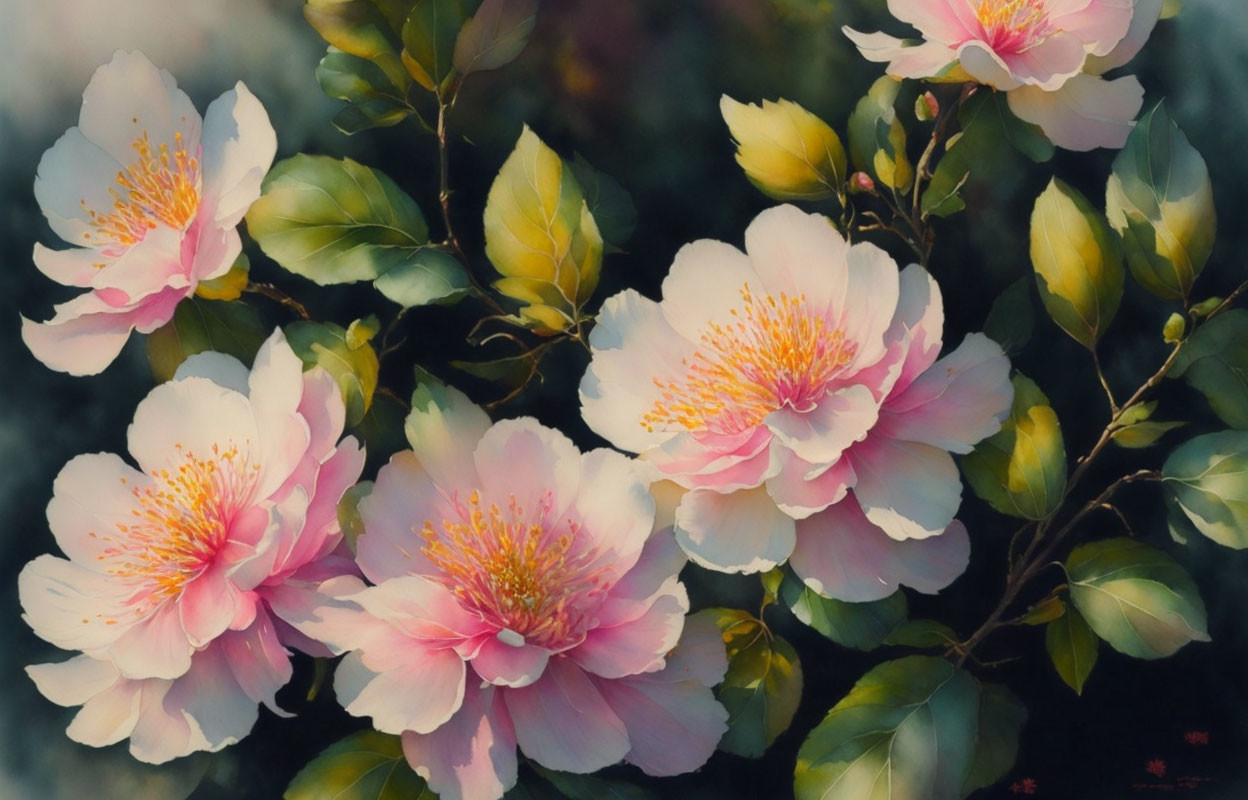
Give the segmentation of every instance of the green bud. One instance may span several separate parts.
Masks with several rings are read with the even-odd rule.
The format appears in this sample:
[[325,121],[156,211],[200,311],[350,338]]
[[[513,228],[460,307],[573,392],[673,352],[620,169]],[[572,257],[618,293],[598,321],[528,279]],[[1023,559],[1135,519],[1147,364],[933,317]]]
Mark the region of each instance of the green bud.
[[1222,297],[1212,297],[1192,306],[1190,310],[1191,315],[1195,318],[1201,318],[1207,315],[1224,302]]
[[1163,338],[1166,343],[1174,344],[1181,341],[1186,331],[1186,318],[1181,314],[1176,312],[1171,314],[1163,329]]
[[939,103],[933,94],[929,90],[920,95],[916,98],[914,110],[916,118],[922,122],[927,122],[936,118],[939,113]]

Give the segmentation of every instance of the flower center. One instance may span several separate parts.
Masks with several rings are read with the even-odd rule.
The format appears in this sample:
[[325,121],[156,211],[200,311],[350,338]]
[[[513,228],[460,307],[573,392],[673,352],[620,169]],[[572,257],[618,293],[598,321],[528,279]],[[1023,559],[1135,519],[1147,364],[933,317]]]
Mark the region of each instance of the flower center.
[[176,132],[173,149],[162,143],[154,150],[146,131],[130,144],[136,155],[135,161],[117,174],[116,182],[120,188],[110,188],[109,193],[114,199],[112,209],[103,212],[88,208],[84,199],[82,206],[88,214],[93,232],[84,233],[84,237],[95,247],[111,247],[120,251],[143,240],[149,231],[161,224],[184,231],[194,218],[199,206],[201,183],[199,158],[187,152],[181,132]]
[[828,384],[853,357],[858,347],[845,339],[842,329],[830,327],[824,315],[811,309],[805,296],[753,296],[747,283],[741,290],[743,306],[730,312],[734,320],[725,325],[710,323],[700,337],[701,347],[684,363],[688,371],[682,380],[670,382],[654,379],[663,394],[640,422],[646,430],[686,430],[733,434],[758,426],[766,416],[788,404],[801,411],[809,410],[826,392]]
[[523,636],[525,640],[552,649],[578,641],[588,626],[589,617],[608,587],[608,568],[592,566],[597,553],[577,547],[582,528],[571,520],[552,525],[548,521],[552,500],[549,493],[528,513],[512,495],[505,508],[483,501],[478,491],[471,492],[466,504],[453,497],[456,517],[437,524],[426,520],[421,533],[426,542],[423,553],[442,573],[443,582],[465,606],[502,628]]
[[971,0],[976,16],[982,26],[987,42],[996,52],[1017,53],[1039,44],[1055,31],[1049,19],[1048,0],[977,0]]
[[138,504],[131,512],[132,522],[115,524],[116,533],[101,537],[105,546],[98,558],[107,564],[106,573],[136,584],[137,591],[131,600],[140,614],[181,593],[182,589],[208,566],[224,544],[235,513],[245,505],[254,488],[259,468],[235,446],[213,446],[211,458],[200,458],[187,450],[177,468],[152,471],[152,484],[130,489]]

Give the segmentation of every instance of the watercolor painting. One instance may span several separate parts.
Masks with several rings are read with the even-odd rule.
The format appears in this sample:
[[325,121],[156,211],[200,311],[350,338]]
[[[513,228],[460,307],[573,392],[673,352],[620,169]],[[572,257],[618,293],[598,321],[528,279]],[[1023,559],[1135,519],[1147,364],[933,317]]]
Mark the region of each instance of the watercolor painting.
[[1248,797],[1248,275],[1244,272],[1248,17],[1234,0],[171,0],[0,0],[0,141],[3,364],[0,495],[4,638],[0,651],[0,798],[131,800],[646,800]]

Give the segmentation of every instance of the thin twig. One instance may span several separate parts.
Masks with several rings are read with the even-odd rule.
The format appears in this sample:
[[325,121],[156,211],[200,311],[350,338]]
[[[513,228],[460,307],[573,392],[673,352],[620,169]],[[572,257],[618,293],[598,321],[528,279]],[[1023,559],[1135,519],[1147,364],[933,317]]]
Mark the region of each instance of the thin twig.
[[242,291],[257,294],[267,297],[291,309],[304,320],[310,320],[311,316],[303,304],[274,285],[266,283],[250,282]]

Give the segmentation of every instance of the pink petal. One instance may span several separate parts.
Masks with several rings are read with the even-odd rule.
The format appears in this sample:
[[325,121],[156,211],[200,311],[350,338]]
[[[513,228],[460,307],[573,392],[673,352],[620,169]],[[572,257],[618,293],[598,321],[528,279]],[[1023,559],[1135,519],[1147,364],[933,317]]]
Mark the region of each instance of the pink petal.
[[365,575],[374,583],[409,574],[424,574],[436,571],[423,553],[425,542],[420,533],[426,521],[438,521],[452,518],[455,512],[411,451],[400,451],[380,470],[372,493],[360,501],[359,508],[365,531],[357,541],[357,560]]
[[192,726],[180,709],[166,710],[163,702],[172,685],[171,681],[151,679],[127,682],[139,693],[140,701],[139,716],[131,733],[129,750],[132,756],[145,763],[160,764],[208,747],[207,742],[193,730]]
[[582,643],[567,655],[587,671],[604,678],[618,678],[657,670],[663,666],[665,656],[678,642],[689,603],[684,587],[673,578],[667,592],[657,596],[639,616],[610,627],[601,626],[589,631]]
[[345,491],[359,480],[365,461],[365,454],[354,437],[347,437],[332,456],[320,467],[316,477],[315,492],[308,506],[303,526],[295,542],[277,567],[280,572],[292,572],[333,550],[342,539],[337,516],[337,506]]
[[550,661],[541,679],[525,688],[505,690],[504,697],[514,725],[519,746],[525,754],[547,768],[578,773],[592,772],[618,762],[628,753],[630,746],[625,726],[587,675],[567,658],[556,657]]
[[581,522],[585,549],[600,554],[603,561],[611,563],[617,575],[623,574],[636,563],[654,525],[655,503],[637,465],[629,458],[608,449],[597,449],[584,454],[580,461],[580,487],[573,507]]
[[503,641],[499,636],[485,636],[471,662],[473,669],[482,680],[499,686],[514,687],[528,686],[539,679],[546,667],[551,653],[543,647],[527,643],[516,645]]
[[1009,411],[1013,396],[1013,388],[1009,378],[1010,364],[1000,346],[982,334],[970,334],[960,346],[921,375],[903,392],[889,399],[884,406],[876,433],[890,438],[924,443],[957,453],[969,453],[976,443],[998,431]]
[[1074,35],[1060,31],[1051,34],[1037,44],[1017,53],[999,53],[1014,78],[1024,85],[1035,85],[1047,91],[1057,90],[1070,78],[1081,72],[1086,56],[1084,44]]
[[244,453],[251,452],[253,457],[258,457],[259,436],[248,399],[232,390],[224,388],[204,378],[189,378],[182,381],[165,383],[155,387],[139,405],[128,431],[129,450],[144,471],[150,472],[182,466],[188,453],[204,460],[213,457],[214,449],[235,445]]
[[986,43],[978,40],[974,40],[965,43],[959,47],[957,54],[962,68],[978,82],[1002,91],[1009,91],[1024,84],[1012,74],[1010,68],[1001,57]]
[[481,438],[474,452],[474,459],[484,498],[503,507],[513,495],[527,514],[532,512],[543,502],[550,501],[549,517],[553,520],[561,515],[576,498],[580,481],[581,453],[571,441],[561,433],[542,425],[532,418],[502,420],[492,426]]
[[781,511],[795,519],[803,519],[843,499],[857,479],[847,457],[842,457],[826,469],[821,471],[814,477],[809,476],[817,469],[814,465],[790,453],[784,461],[780,472],[767,481],[766,490]]
[[1083,43],[1089,55],[1104,56],[1111,52],[1127,33],[1131,25],[1136,0],[1092,0],[1084,2],[1069,3],[1069,13],[1060,13],[1066,9],[1052,8],[1050,21],[1056,28],[1070,33]]
[[117,682],[121,676],[110,661],[97,659],[84,655],[79,655],[62,662],[27,666],[26,671],[42,695],[58,705],[67,707],[82,705]]
[[62,285],[84,287],[89,286],[101,270],[98,265],[111,263],[112,259],[93,249],[77,247],[61,250],[52,250],[37,242],[34,246],[33,259],[36,267],[46,276]]
[[286,714],[276,705],[276,694],[292,677],[292,667],[289,654],[280,641],[272,620],[267,612],[260,608],[252,625],[245,630],[228,632],[221,637],[219,645],[227,660],[237,684],[253,703],[263,703],[280,716]]
[[116,176],[123,166],[114,157],[87,138],[78,127],[68,129],[39,160],[33,193],[53,231],[71,245],[89,244],[94,237],[94,228],[89,225],[88,209],[108,211],[115,200],[108,191],[115,186]]
[[350,597],[375,618],[391,623],[408,636],[433,642],[456,643],[488,631],[492,632],[479,616],[464,609],[453,593],[439,582],[422,576],[406,576],[390,579]]
[[[750,262],[762,285],[752,281],[751,288],[755,294],[766,293],[777,298],[783,293],[790,297],[806,297],[812,309],[819,313],[826,311],[844,295],[849,279],[846,263],[847,246],[845,241],[826,216],[804,212],[792,205],[781,205],[762,212],[748,226],[745,233],[745,243]],[[707,292],[704,286],[688,286],[685,291],[695,294]],[[733,307],[742,305],[738,285]],[[708,285],[723,278],[707,276],[705,281]]]
[[817,593],[848,602],[868,602],[889,596],[902,584],[933,595],[961,575],[969,562],[970,544],[964,527],[955,520],[942,534],[924,539],[895,540],[868,520],[855,500],[848,499],[797,524],[797,547],[789,561],[795,572]]
[[503,701],[503,693],[493,686],[466,690],[462,706],[448,722],[429,734],[405,732],[402,739],[404,752],[409,763],[428,783],[441,800],[472,800],[501,797],[517,781],[516,737],[512,722]]
[[728,713],[716,700],[711,689],[694,680],[671,682],[655,680],[643,676],[631,679],[594,681],[603,697],[625,725],[631,746],[624,759],[652,776],[668,776],[692,771],[703,765],[714,751],[727,726]]
[[800,458],[812,463],[823,464],[835,462],[850,445],[863,439],[875,424],[878,414],[879,402],[868,387],[858,384],[839,389],[826,395],[810,411],[800,411],[787,406],[769,415],[764,422],[785,447]]
[[[164,697],[162,705],[164,713],[184,717],[192,724],[191,749],[215,752],[244,738],[251,730],[258,716],[258,705],[243,689],[236,679],[225,649],[218,643],[196,653],[189,671],[173,683]],[[137,732],[132,744],[138,744]],[[145,703],[144,716],[149,713]]]
[[51,369],[77,376],[99,374],[120,354],[133,329],[131,318],[125,314],[97,313],[88,315],[55,319],[46,323],[37,323],[23,317],[21,331],[22,339],[35,357]]
[[166,602],[147,618],[131,627],[108,648],[108,653],[122,674],[129,679],[158,678],[173,679],[185,674],[191,665],[193,649],[183,628],[176,604]]
[[1084,72],[1095,75],[1101,75],[1131,61],[1148,40],[1159,18],[1164,0],[1135,0],[1129,27],[1125,35],[1109,53],[1102,56],[1090,55],[1085,65]]
[[460,706],[465,690],[465,669],[463,660],[451,650],[435,649],[417,645],[414,640],[408,640],[410,644],[401,650],[386,654],[387,661],[401,662],[379,674],[367,667],[360,652],[354,651],[347,654],[336,669],[334,685],[337,698],[346,711],[355,716],[371,717],[375,729],[386,733],[401,734],[406,731],[429,733],[445,723]]
[[195,649],[205,646],[228,628],[236,613],[236,591],[227,581],[225,564],[219,558],[200,574],[186,584],[176,603],[181,625],[187,640]]
[[683,498],[676,515],[676,537],[681,546],[694,561],[708,568],[728,572],[757,572],[769,569],[786,560],[794,546],[794,521],[778,509],[765,490],[758,488],[722,494],[708,490],[693,490]]
[[150,480],[111,452],[77,455],[61,469],[53,484],[53,497],[47,508],[48,523],[59,547],[79,566],[96,571],[108,569],[102,562],[119,524],[128,524],[137,505],[133,490],[147,485]]
[[132,735],[140,716],[143,682],[122,679],[86,699],[81,710],[76,714],[66,732],[70,740],[94,747],[102,747],[117,743]]
[[[910,265],[901,272],[899,298],[896,314],[884,338],[891,348],[897,346],[902,358],[900,371],[890,380],[880,376],[880,385],[885,387],[884,397],[901,392],[934,363],[942,346],[944,314],[941,292],[934,278],[919,265]],[[855,379],[874,385],[860,373]]]
[[924,444],[897,441],[881,437],[870,437],[849,451],[848,457],[857,477],[853,492],[868,519],[895,539],[924,538],[939,534],[949,525],[960,504],[962,486],[958,470],[952,458],[946,451]]
[[847,375],[878,362],[887,352],[884,336],[897,309],[900,289],[898,265],[883,250],[869,243],[861,242],[851,246],[847,251],[848,281],[844,298],[838,304],[834,299],[832,309],[833,318],[837,320],[835,327],[843,332],[846,339],[857,346],[852,362],[844,369]]
[[963,18],[954,8],[961,8],[965,0],[888,0],[888,8],[892,16],[915,27],[928,39],[952,43],[962,41],[971,33]]
[[668,581],[678,575],[687,561],[687,556],[677,543],[669,527],[653,533],[647,541],[637,562],[610,588],[608,596],[596,614],[600,625],[609,626],[638,617]]
[[258,434],[260,477],[256,492],[258,497],[268,497],[287,481],[309,447],[311,434],[307,423],[298,413],[303,387],[303,363],[293,352],[279,328],[264,343],[257,354],[249,377],[250,401]]
[[1108,81],[1093,75],[1078,75],[1066,82],[1057,92],[1045,92],[1035,87],[1023,87],[1010,92],[1007,97],[1011,111],[1021,119],[1039,126],[1048,138],[1057,146],[1074,151],[1087,151],[1098,147],[1119,148],[1124,145],[1143,102],[1143,89],[1136,76],[1127,76]]
[[679,642],[666,659],[666,665],[662,670],[646,675],[647,680],[658,681],[662,680],[676,682],[692,680],[710,688],[722,682],[728,668],[725,645],[720,629],[713,619],[706,615],[696,614],[687,617]]

